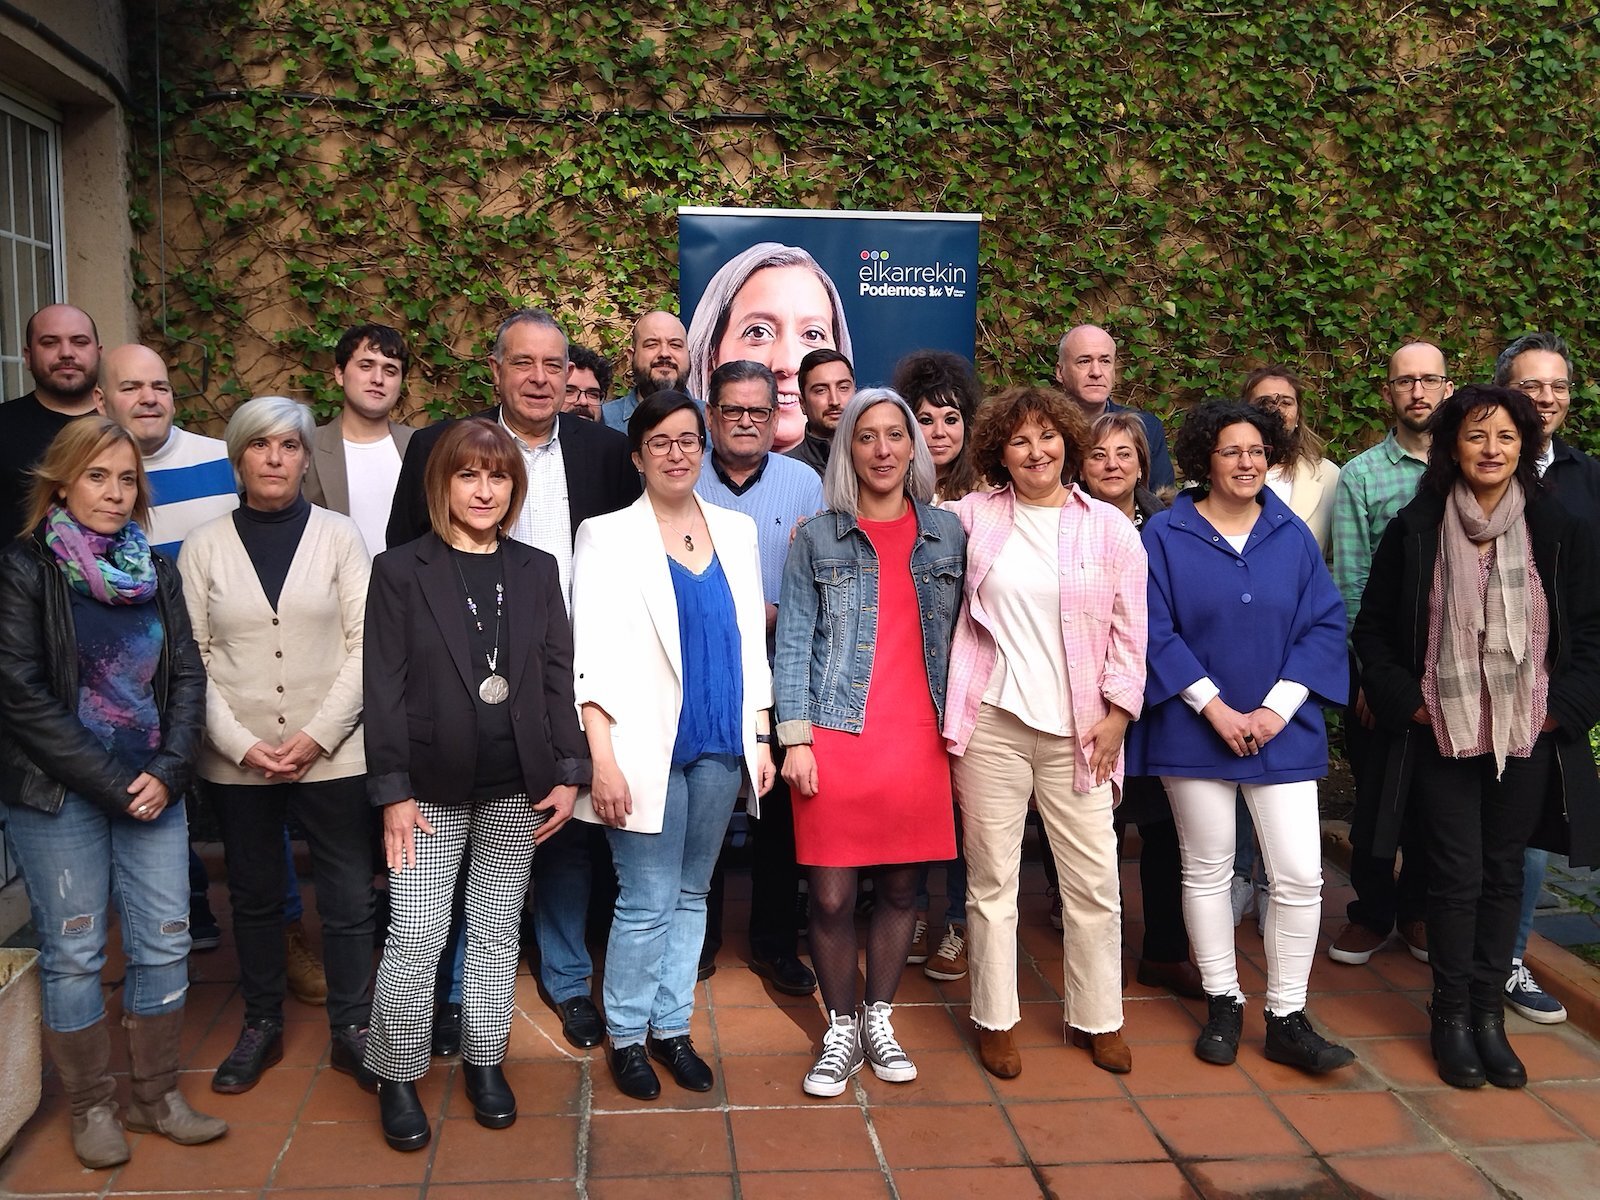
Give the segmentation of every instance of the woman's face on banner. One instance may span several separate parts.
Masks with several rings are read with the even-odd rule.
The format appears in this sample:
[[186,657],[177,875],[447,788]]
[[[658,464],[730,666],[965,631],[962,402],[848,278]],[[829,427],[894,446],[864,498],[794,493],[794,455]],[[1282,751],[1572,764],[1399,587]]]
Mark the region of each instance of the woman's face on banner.
[[768,267],[753,273],[732,299],[723,336],[713,351],[712,370],[722,363],[744,359],[761,363],[773,371],[777,381],[779,401],[773,450],[781,452],[798,444],[803,438],[806,417],[800,403],[798,372],[800,361],[813,349],[838,347],[832,305],[826,289],[814,271],[804,266]]

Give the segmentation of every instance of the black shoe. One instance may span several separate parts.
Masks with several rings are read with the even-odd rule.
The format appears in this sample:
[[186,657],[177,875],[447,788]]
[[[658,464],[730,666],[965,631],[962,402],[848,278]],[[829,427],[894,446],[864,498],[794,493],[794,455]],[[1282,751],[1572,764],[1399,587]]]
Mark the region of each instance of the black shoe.
[[599,1044],[603,1037],[603,1022],[597,1007],[588,995],[580,995],[554,1005],[561,1019],[563,1036],[575,1047],[585,1049]]
[[649,1062],[644,1045],[636,1044],[622,1048],[610,1047],[607,1056],[612,1075],[620,1091],[632,1098],[640,1100],[654,1100],[660,1095],[660,1082]]
[[1505,1034],[1503,1009],[1497,1008],[1493,1013],[1476,1013],[1472,1019],[1472,1038],[1486,1078],[1489,1083],[1501,1088],[1521,1088],[1527,1084],[1527,1073],[1524,1065],[1509,1044]]
[[517,1114],[516,1099],[507,1082],[500,1064],[481,1066],[463,1063],[462,1072],[466,1093],[473,1107],[475,1118],[480,1125],[492,1129],[506,1128],[514,1123]]
[[332,1069],[353,1077],[361,1088],[370,1093],[376,1093],[377,1077],[363,1064],[368,1032],[366,1027],[351,1025],[332,1028],[329,1064]]
[[798,996],[808,996],[815,992],[817,984],[815,974],[794,955],[779,954],[768,957],[752,957],[749,966],[754,973],[770,982],[777,991],[784,994]]
[[281,1061],[283,1052],[282,1022],[259,1019],[247,1021],[234,1048],[214,1074],[211,1085],[213,1091],[225,1094],[236,1094],[247,1092],[257,1084],[264,1070]]
[[1436,1008],[1431,1010],[1430,1046],[1440,1079],[1454,1088],[1481,1088],[1486,1083],[1486,1074],[1476,1046],[1471,1025],[1464,1014],[1441,1014]]
[[717,970],[713,951],[712,955],[704,956],[700,959],[696,976],[697,982],[704,982],[714,975]]
[[713,1085],[713,1074],[710,1068],[694,1049],[689,1034],[665,1039],[658,1039],[647,1035],[646,1045],[649,1056],[667,1067],[680,1087],[690,1091],[703,1092],[709,1091]]
[[390,1081],[379,1079],[377,1090],[383,1134],[390,1147],[398,1151],[416,1151],[426,1146],[432,1136],[427,1116],[421,1105],[414,1083]]
[[1216,1065],[1229,1065],[1235,1062],[1242,1031],[1243,1003],[1230,995],[1207,997],[1209,1016],[1195,1044],[1195,1055],[1203,1061]]
[[1346,1047],[1329,1042],[1314,1030],[1302,1009],[1280,1017],[1268,1010],[1266,1018],[1265,1056],[1271,1061],[1293,1066],[1312,1074],[1324,1074],[1351,1064],[1357,1056]]
[[446,1002],[439,1005],[434,1018],[431,1042],[431,1054],[436,1057],[452,1057],[460,1054],[462,1031],[461,1004]]

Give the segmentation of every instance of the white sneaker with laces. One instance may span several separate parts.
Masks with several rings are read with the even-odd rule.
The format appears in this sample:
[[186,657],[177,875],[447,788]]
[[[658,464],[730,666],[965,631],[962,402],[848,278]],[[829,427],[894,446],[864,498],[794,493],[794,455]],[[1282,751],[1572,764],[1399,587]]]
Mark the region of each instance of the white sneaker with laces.
[[876,1076],[888,1082],[909,1082],[917,1078],[917,1068],[896,1039],[891,1021],[892,1008],[888,1003],[880,1001],[867,1006],[863,1011],[861,1042],[863,1051]]
[[835,1097],[843,1092],[850,1078],[859,1072],[863,1065],[863,1053],[858,1025],[854,1015],[838,1015],[830,1012],[830,1024],[824,1035],[823,1048],[816,1062],[803,1080],[803,1090],[810,1095],[822,1097]]

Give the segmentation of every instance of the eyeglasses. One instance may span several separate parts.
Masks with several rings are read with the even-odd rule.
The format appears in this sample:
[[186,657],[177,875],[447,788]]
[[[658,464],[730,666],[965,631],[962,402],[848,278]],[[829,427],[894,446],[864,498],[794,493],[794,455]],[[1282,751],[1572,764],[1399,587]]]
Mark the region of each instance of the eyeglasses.
[[1269,447],[1263,446],[1244,448],[1230,446],[1212,452],[1217,456],[1229,463],[1236,463],[1241,457],[1265,463],[1270,457],[1271,451]]
[[573,385],[568,385],[565,389],[565,395],[568,400],[579,399],[591,404],[597,404],[603,399],[603,392],[598,388],[579,388]]
[[1427,374],[1423,375],[1409,375],[1391,378],[1386,381],[1391,388],[1404,392],[1412,390],[1419,383],[1425,390],[1430,392],[1439,390],[1449,380],[1447,376],[1436,374]]
[[716,406],[723,420],[732,424],[738,424],[747,418],[755,425],[764,425],[771,419],[774,409],[770,406],[752,407],[720,404]]
[[1514,383],[1515,388],[1531,396],[1537,396],[1541,392],[1548,389],[1552,396],[1559,399],[1570,395],[1571,386],[1570,380],[1564,379],[1551,380],[1525,379]]
[[669,455],[674,446],[686,457],[692,457],[703,450],[703,445],[699,434],[685,434],[675,438],[659,435],[644,440],[643,444],[653,457],[664,457]]
[[1296,407],[1298,402],[1296,397],[1291,394],[1277,393],[1257,395],[1251,402],[1258,407],[1268,409],[1288,409]]

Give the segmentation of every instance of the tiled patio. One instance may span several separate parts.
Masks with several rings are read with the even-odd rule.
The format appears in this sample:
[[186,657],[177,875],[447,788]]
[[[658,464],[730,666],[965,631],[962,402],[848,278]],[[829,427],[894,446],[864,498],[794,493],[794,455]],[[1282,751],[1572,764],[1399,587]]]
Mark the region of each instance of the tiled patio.
[[[1357,1066],[1320,1081],[1266,1062],[1260,1052],[1264,959],[1253,919],[1239,931],[1244,983],[1252,997],[1239,1064],[1224,1069],[1200,1064],[1191,1053],[1201,1006],[1130,984],[1125,1012],[1135,1071],[1115,1078],[1061,1042],[1061,940],[1046,923],[1042,877],[1030,867],[1023,912],[1023,1075],[1010,1083],[988,1077],[977,1062],[966,1013],[966,983],[936,985],[909,967],[897,1002],[896,1026],[921,1071],[913,1085],[888,1085],[867,1074],[836,1101],[807,1099],[798,1086],[824,1022],[815,1003],[771,995],[741,962],[744,901],[729,899],[729,941],[694,1019],[696,1041],[718,1072],[717,1087],[702,1096],[667,1087],[656,1104],[628,1102],[613,1087],[600,1050],[572,1052],[524,972],[507,1068],[522,1110],[512,1129],[491,1133],[474,1124],[451,1061],[438,1060],[421,1093],[439,1122],[428,1150],[407,1156],[387,1150],[377,1127],[375,1101],[327,1066],[324,1012],[289,1003],[285,1058],[249,1095],[212,1095],[208,1075],[234,1042],[241,1012],[230,948],[195,958],[185,1090],[196,1106],[230,1121],[230,1135],[206,1147],[183,1149],[155,1136],[132,1137],[133,1161],[115,1171],[85,1172],[71,1156],[64,1099],[50,1078],[42,1108],[0,1166],[0,1195],[151,1195],[468,1200],[564,1196],[702,1198],[1025,1197],[1527,1197],[1548,1200],[1595,1196],[1600,1164],[1600,1045],[1570,1025],[1541,1029],[1511,1017],[1513,1036],[1534,1081],[1526,1091],[1453,1091],[1437,1081],[1425,1044],[1427,968],[1394,947],[1380,952],[1368,967],[1340,967],[1319,956],[1312,980],[1314,1019],[1358,1050]],[[1324,929],[1336,930],[1349,889],[1330,863]],[[1129,942],[1136,945],[1137,886],[1128,867]],[[732,877],[731,897],[744,893],[747,877]]]

